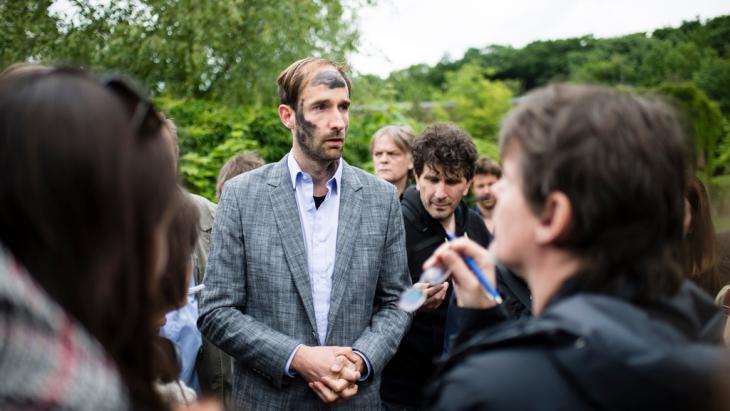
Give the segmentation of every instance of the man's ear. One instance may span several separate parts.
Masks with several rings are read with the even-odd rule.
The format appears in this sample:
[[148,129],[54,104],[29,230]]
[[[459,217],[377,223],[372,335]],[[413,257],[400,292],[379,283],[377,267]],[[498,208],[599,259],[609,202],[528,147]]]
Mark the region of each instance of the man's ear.
[[462,194],[463,197],[467,196],[471,187],[473,180],[473,179],[469,180],[467,182],[466,188],[465,188],[463,193]]
[[278,107],[278,113],[280,118],[282,122],[288,129],[292,129],[296,127],[295,111],[288,105],[281,104]]
[[536,230],[536,239],[539,244],[544,245],[553,243],[567,235],[572,223],[572,205],[568,197],[562,192],[552,192],[547,197],[543,211],[539,217],[539,224]]

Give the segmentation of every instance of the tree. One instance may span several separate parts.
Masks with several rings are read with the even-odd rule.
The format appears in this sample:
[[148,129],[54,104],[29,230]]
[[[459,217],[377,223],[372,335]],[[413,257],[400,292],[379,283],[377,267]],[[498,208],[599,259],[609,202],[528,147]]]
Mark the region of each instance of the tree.
[[730,58],[722,59],[718,57],[704,60],[699,70],[694,74],[694,80],[701,89],[711,98],[719,103],[721,109],[726,116],[730,116]]
[[51,1],[7,0],[1,3],[3,38],[4,44],[2,56],[4,64],[30,59],[50,63],[62,61],[82,65],[98,71],[119,71],[131,75],[154,93],[201,98],[213,98],[227,102],[244,103],[271,102],[275,97],[275,81],[277,74],[291,62],[308,55],[318,55],[342,61],[355,48],[358,37],[357,9],[373,0],[281,0],[274,2],[259,0],[153,0],[89,2],[78,0],[71,1],[72,8],[63,16],[53,16]]
[[496,137],[503,117],[510,109],[513,95],[509,87],[499,81],[488,80],[487,75],[491,72],[475,64],[470,63],[463,66],[456,72],[447,73],[445,100],[452,103],[453,107],[449,111],[444,110],[442,117],[456,123],[467,131],[470,135],[476,139],[496,141]]
[[723,134],[724,119],[717,103],[708,98],[706,94],[693,83],[687,82],[683,83],[667,83],[657,87],[654,91],[669,97],[671,101],[684,116],[687,121],[693,139],[698,169],[710,180],[720,173],[727,164],[727,156],[720,149],[723,144],[722,138]]
[[58,36],[57,19],[49,15],[47,11],[52,4],[52,0],[25,1],[7,0],[0,0],[0,38],[4,44],[0,49],[0,71],[11,64],[24,61],[37,61],[47,54],[54,41]]

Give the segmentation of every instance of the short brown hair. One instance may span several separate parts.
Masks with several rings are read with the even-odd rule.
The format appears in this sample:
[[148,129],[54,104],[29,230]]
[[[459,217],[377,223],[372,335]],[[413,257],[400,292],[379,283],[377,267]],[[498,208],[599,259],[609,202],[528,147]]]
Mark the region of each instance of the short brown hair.
[[220,198],[225,183],[230,179],[238,175],[262,166],[265,164],[264,160],[255,152],[246,151],[235,155],[228,160],[226,162],[221,168],[218,175],[216,186],[216,197]]
[[313,75],[318,72],[318,68],[325,66],[329,66],[335,69],[343,78],[347,87],[349,96],[352,91],[352,85],[350,80],[346,73],[345,66],[326,59],[311,57],[307,57],[293,63],[279,74],[277,81],[279,98],[281,104],[287,105],[296,111],[299,98],[301,92],[309,83]]
[[428,165],[432,167],[440,166],[447,175],[463,177],[468,181],[473,177],[475,164],[478,154],[474,143],[469,135],[462,129],[455,125],[446,123],[435,123],[428,126],[416,140],[413,147],[413,156],[415,175],[420,176],[423,172],[424,166]]
[[555,245],[569,250],[579,256],[583,262],[582,271],[577,277],[580,289],[614,293],[631,284],[637,298],[673,294],[684,276],[676,258],[682,238],[685,184],[685,160],[682,128],[674,111],[656,98],[644,97],[603,87],[558,84],[539,89],[528,94],[506,118],[499,136],[502,155],[514,145],[518,150],[524,197],[535,215],[542,213],[547,197],[554,192],[562,192],[569,198],[572,208],[572,221],[568,233]]
[[481,156],[475,163],[475,175],[493,175],[500,179],[502,174],[502,170],[498,163],[492,160],[486,156]]

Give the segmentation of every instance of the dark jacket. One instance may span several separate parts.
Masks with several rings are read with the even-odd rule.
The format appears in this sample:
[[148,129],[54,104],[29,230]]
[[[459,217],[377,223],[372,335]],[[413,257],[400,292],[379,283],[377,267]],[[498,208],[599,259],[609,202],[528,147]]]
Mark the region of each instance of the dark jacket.
[[[381,396],[387,401],[407,405],[420,405],[422,397],[422,388],[434,370],[434,360],[441,355],[443,348],[444,330],[447,308],[451,293],[451,285],[444,303],[436,310],[415,315],[410,329],[402,341],[395,355],[388,364],[382,373]],[[413,186],[404,191],[401,205],[403,210],[406,236],[406,246],[409,269],[413,283],[418,281],[422,271],[422,265],[446,239],[446,233],[441,224],[430,216],[421,203],[419,192]],[[486,247],[492,239],[480,217],[461,202],[455,211],[456,227],[456,236],[462,236],[465,232],[469,238]]]
[[[680,410],[727,409],[722,405],[730,405],[713,395],[718,393],[718,375],[727,379],[730,371],[727,352],[719,345],[721,316],[711,300],[693,284],[685,282],[679,292],[670,299],[640,306],[614,296],[574,292],[568,283],[551,301],[543,314],[535,318],[502,322],[505,315],[501,307],[490,310],[462,310],[467,326],[448,359],[444,361],[427,391],[425,402],[431,410]],[[482,328],[488,323],[499,323],[494,327]]]

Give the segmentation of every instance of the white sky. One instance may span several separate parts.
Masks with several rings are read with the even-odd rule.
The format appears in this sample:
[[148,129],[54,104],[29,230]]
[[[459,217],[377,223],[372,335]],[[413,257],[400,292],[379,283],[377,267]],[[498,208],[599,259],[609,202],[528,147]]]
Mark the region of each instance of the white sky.
[[493,44],[522,47],[533,41],[567,38],[591,34],[598,38],[616,36],[638,32],[649,32],[661,27],[678,26],[684,20],[705,19],[730,13],[730,0],[724,0],[379,0],[377,6],[360,10],[361,41],[360,52],[349,58],[354,71],[385,76],[392,71],[420,63],[435,64],[446,54],[458,60],[469,47],[481,48]]

